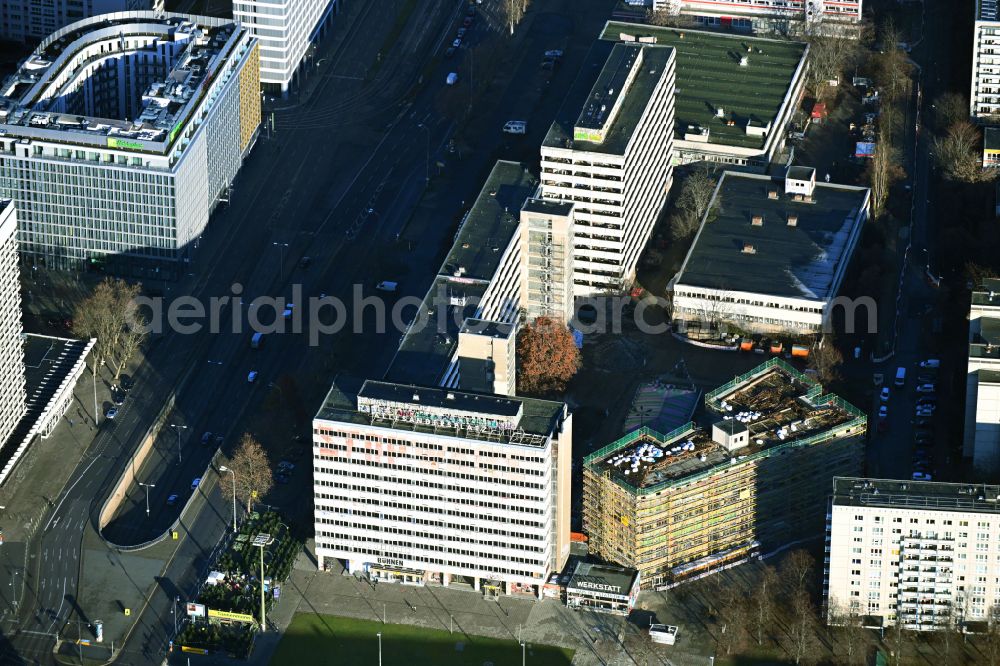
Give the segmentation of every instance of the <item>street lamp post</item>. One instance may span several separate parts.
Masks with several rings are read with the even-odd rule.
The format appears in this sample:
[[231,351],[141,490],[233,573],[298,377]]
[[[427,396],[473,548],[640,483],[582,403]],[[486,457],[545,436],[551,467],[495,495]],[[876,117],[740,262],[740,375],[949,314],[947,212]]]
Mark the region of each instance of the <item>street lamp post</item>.
[[379,659],[379,666],[382,666],[382,643],[381,639],[382,637],[382,633],[378,631],[377,635],[378,639]]
[[252,545],[260,549],[260,579],[261,601],[261,630],[266,632],[266,612],[265,603],[264,580],[264,567],[263,552],[265,547],[271,543],[273,539],[269,533],[260,533],[253,540]]
[[285,249],[289,247],[289,243],[272,242],[272,246],[279,246],[279,278],[283,273],[283,254]]
[[229,472],[232,476],[232,486],[233,490],[232,494],[233,516],[233,526],[234,534],[237,530],[236,496],[236,482],[234,470],[225,466],[220,466],[220,472]]
[[18,572],[16,569],[12,571],[10,584],[12,591],[13,609],[16,615],[18,608],[18,590],[16,584],[16,577]]
[[148,518],[150,514],[149,501],[149,488],[155,488],[155,484],[139,482],[137,482],[139,486],[143,487],[145,490],[146,514]]
[[425,171],[425,183],[429,183],[430,178],[429,175],[430,142],[430,127],[423,123],[419,123],[417,127],[423,129],[426,133],[426,148]]
[[522,666],[525,666],[525,650],[526,644],[523,642],[521,642],[520,645],[522,648]]
[[187,430],[188,426],[174,424],[170,424],[170,427],[175,429],[176,436],[176,440],[178,459],[178,464],[182,464],[183,461],[182,456],[182,452],[180,438],[180,430],[182,429]]

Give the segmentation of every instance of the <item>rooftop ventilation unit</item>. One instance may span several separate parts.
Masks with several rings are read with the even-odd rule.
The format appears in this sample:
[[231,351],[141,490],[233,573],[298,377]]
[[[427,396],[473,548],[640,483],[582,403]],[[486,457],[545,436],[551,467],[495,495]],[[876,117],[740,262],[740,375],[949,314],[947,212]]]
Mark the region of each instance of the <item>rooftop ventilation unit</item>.
[[796,227],[798,222],[798,215],[794,214],[787,215],[787,226],[792,227]]
[[757,253],[756,248],[751,244],[745,243],[742,250],[742,253],[752,255]]
[[741,67],[748,67],[749,65],[749,60],[747,56],[742,56],[740,60],[739,65]]
[[767,193],[768,200],[769,199],[774,200],[778,199],[778,193],[776,189],[769,189]]
[[763,226],[764,219],[762,215],[752,215],[751,222],[752,226]]

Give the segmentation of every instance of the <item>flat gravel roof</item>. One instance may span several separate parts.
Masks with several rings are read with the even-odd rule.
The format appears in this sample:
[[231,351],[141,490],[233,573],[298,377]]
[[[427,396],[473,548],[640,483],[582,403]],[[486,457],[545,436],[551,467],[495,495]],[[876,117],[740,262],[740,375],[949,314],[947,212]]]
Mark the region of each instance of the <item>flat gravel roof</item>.
[[[834,296],[835,277],[842,263],[849,261],[848,246],[856,226],[864,223],[856,218],[867,197],[867,188],[817,183],[811,203],[796,200],[784,192],[783,181],[766,176],[725,172],[712,202],[717,212],[714,221],[703,222],[675,284],[822,301]],[[758,227],[751,222],[756,215],[764,218]],[[768,198],[768,190],[778,191],[778,199]],[[793,215],[798,217],[795,226],[790,226],[788,220]],[[753,254],[743,251],[748,245],[753,247]]]

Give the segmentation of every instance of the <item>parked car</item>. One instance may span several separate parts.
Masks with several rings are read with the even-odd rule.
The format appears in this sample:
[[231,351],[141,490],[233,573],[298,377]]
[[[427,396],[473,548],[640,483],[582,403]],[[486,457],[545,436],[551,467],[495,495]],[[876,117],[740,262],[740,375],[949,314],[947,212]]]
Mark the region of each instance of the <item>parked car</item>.
[[210,431],[205,431],[201,437],[201,441],[202,445],[208,445],[212,440],[214,434]]
[[278,470],[286,470],[290,472],[295,469],[295,465],[289,461],[283,460],[277,464]]
[[926,473],[920,472],[914,472],[911,479],[918,481],[931,481],[932,479],[931,475]]
[[254,370],[255,371],[250,371],[247,378],[248,383],[254,383],[256,380],[258,376],[258,372]]
[[923,372],[917,375],[917,381],[922,384],[928,383],[932,383],[936,382],[937,378],[936,374],[927,372]]
[[453,47],[450,47],[445,51],[444,56],[447,60],[448,59],[452,58],[455,54],[457,50]]
[[458,29],[457,34],[457,38],[462,40],[465,36],[467,31],[465,27],[463,27]]
[[214,439],[217,446],[221,446],[223,444],[224,440],[224,436],[221,434],[216,434]]
[[457,48],[455,49],[460,48],[460,47],[462,43],[462,38],[458,37],[452,41],[452,47]]
[[134,386],[134,379],[124,374],[120,379],[119,385],[123,391],[127,392],[131,390]]
[[177,502],[179,498],[180,497],[176,494],[173,494],[169,495],[166,502],[168,506],[174,506]]
[[198,478],[194,478],[191,484],[191,490],[196,490],[199,486],[201,481],[201,477],[196,477]]
[[506,122],[502,131],[509,134],[517,134],[521,135],[525,134],[527,125],[526,121],[511,120]]
[[541,66],[542,70],[552,70],[555,68],[556,60],[549,58],[547,58],[542,61]]
[[918,427],[927,427],[933,425],[933,419],[929,417],[922,417],[916,419],[915,424]]
[[446,85],[452,86],[456,84],[458,80],[458,75],[456,72],[452,72],[447,75],[446,80]]
[[311,257],[307,256],[303,256],[299,262],[299,267],[303,269],[308,268],[311,263]]
[[114,405],[119,406],[123,405],[125,401],[126,397],[126,393],[122,390],[117,387],[113,387],[111,391],[111,399]]
[[555,49],[553,50],[547,50],[544,54],[546,58],[557,59],[561,58],[564,55],[562,50]]
[[884,419],[887,418],[888,409],[887,405],[881,405],[879,408],[878,414],[880,419]]
[[933,416],[933,409],[924,407],[918,407],[915,414],[918,417],[928,417]]
[[937,398],[933,396],[923,396],[918,398],[916,402],[917,406],[930,406],[935,407],[937,402]]
[[888,402],[890,398],[890,391],[889,387],[882,387],[880,394],[880,400],[883,402]]
[[110,420],[114,420],[118,414],[118,409],[114,407],[107,409],[105,414],[106,418]]
[[932,383],[925,383],[917,386],[915,390],[919,393],[932,393],[936,390],[936,386]]
[[920,368],[932,368],[936,369],[940,367],[940,359],[928,359],[920,362]]
[[471,6],[467,8],[466,12],[466,16],[470,18],[474,18],[476,15],[476,11],[474,7]]
[[466,16],[463,21],[463,26],[467,29],[471,27],[473,22],[473,17],[471,16]]

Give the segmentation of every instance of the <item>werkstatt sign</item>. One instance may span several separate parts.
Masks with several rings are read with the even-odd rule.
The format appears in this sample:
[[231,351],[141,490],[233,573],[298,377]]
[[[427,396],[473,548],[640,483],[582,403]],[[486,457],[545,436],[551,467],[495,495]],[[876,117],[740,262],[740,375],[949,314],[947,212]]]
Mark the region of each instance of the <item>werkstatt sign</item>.
[[255,622],[255,618],[251,615],[224,611],[212,609],[208,609],[208,617],[210,618],[230,620],[240,622],[245,622],[250,623]]
[[140,142],[127,140],[113,137],[107,137],[107,146],[110,148],[129,149],[140,150],[144,149],[144,145]]

